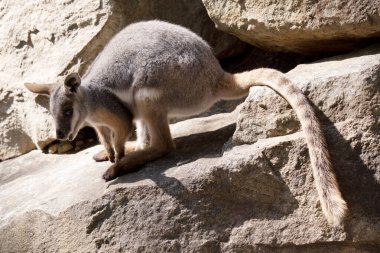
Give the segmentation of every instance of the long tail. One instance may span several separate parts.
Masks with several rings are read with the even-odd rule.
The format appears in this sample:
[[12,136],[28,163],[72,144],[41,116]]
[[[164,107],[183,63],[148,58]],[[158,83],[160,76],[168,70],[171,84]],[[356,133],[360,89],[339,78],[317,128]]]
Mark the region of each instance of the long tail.
[[296,86],[282,73],[276,70],[263,68],[231,75],[226,73],[225,78],[219,83],[219,96],[226,99],[240,96],[247,93],[252,86],[268,86],[285,98],[295,111],[301,123],[306,138],[315,181],[322,209],[329,223],[335,226],[341,224],[347,212],[347,207],[346,203],[342,197],[333,169],[323,133],[319,122],[312,107],[305,96],[300,89]]

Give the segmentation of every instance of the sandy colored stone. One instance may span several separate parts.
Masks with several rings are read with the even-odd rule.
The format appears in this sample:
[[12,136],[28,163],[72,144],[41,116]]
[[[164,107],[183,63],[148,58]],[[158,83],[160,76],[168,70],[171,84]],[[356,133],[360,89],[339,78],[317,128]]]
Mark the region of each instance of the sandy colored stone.
[[[318,114],[324,124],[324,130],[342,193],[348,205],[349,215],[342,226],[333,228],[328,225],[321,209],[314,183],[306,144],[302,132],[297,132],[296,120],[291,117],[292,110],[267,91],[254,88],[240,113],[233,142],[231,138],[235,129],[236,112],[180,122],[170,127],[178,149],[167,156],[146,165],[139,171],[106,183],[100,178],[111,162],[96,163],[91,157],[103,147],[96,146],[75,154],[53,155],[35,151],[0,163],[0,252],[231,252],[342,253],[361,252],[376,253],[380,251],[380,119],[379,76],[380,72],[379,45],[355,53],[300,66],[287,74],[320,110]],[[251,98],[260,99],[256,107]],[[256,118],[248,111],[255,108]],[[251,138],[257,132],[261,138]],[[264,123],[269,114],[271,119]],[[260,96],[255,98],[256,90]]]
[[[350,214],[344,226],[329,228],[320,208],[309,163],[307,148],[301,133],[269,138],[249,145],[223,147],[233,131],[233,125],[201,133],[191,134],[193,122],[187,120],[189,132],[185,135],[181,134],[176,140],[178,150],[173,154],[147,165],[139,172],[127,175],[106,184],[100,177],[110,163],[96,163],[90,159],[92,154],[99,150],[99,146],[71,155],[47,155],[34,151],[29,154],[4,162],[0,165],[12,168],[8,173],[0,169],[0,201],[8,204],[0,209],[0,230],[0,252],[68,252],[72,251],[85,252],[137,252],[203,252],[325,252],[377,252],[379,248],[380,233],[379,226],[379,206],[374,200],[380,197],[379,180],[372,173],[378,174],[379,159],[373,159],[380,149],[377,139],[380,135],[375,129],[376,123],[367,118],[360,122],[353,118],[325,129],[331,143],[331,148],[343,194],[349,204]],[[361,143],[370,148],[359,151],[349,144]]]
[[[239,135],[246,144],[238,145],[231,141],[238,111],[180,122],[171,126],[171,131],[175,139],[177,150],[169,155],[146,165],[139,171],[106,183],[100,177],[110,162],[96,163],[90,158],[103,147],[97,146],[75,154],[59,155],[43,154],[37,151],[0,163],[0,203],[6,203],[0,206],[0,252],[252,252],[321,253],[325,252],[342,253],[360,252],[377,253],[380,249],[380,185],[379,64],[379,47],[375,46],[356,53],[328,59],[313,64],[301,65],[287,74],[321,110],[318,114],[324,124],[324,130],[342,194],[348,205],[349,214],[343,225],[334,228],[329,226],[322,212],[315,187],[306,143],[302,132],[297,132],[297,127],[289,128],[286,120],[268,120],[268,132],[254,140],[239,128],[233,138]],[[273,112],[257,111],[258,126],[267,113],[276,118],[276,111],[284,112],[281,117],[292,111],[285,105],[273,103],[274,94],[262,92],[257,106],[263,109],[263,102],[272,101]],[[242,108],[237,126],[241,128],[243,119],[253,117]],[[256,91],[252,88],[250,98],[243,104],[243,108],[254,108],[254,103],[250,100]],[[269,130],[275,126],[279,129]]]
[[354,49],[375,41],[380,38],[380,5],[378,1],[367,0],[359,1],[348,1],[342,0],[332,1],[328,0],[312,1],[287,0],[283,1],[248,0],[238,1],[216,0],[202,0],[209,14],[220,30],[228,32],[251,44],[271,50],[289,51],[310,54],[341,52]]
[[30,94],[18,87],[14,87],[11,85],[2,83],[0,79],[0,160],[11,158],[27,152],[35,148],[37,144],[41,149],[53,140],[54,133],[52,121],[51,117],[45,107],[48,103],[48,99],[44,97],[40,97],[34,98],[34,95]]

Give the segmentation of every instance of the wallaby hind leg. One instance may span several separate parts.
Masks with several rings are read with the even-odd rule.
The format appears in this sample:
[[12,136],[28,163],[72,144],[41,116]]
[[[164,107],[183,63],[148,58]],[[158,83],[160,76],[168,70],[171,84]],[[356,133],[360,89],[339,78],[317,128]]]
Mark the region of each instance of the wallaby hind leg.
[[112,141],[111,132],[109,128],[101,126],[103,127],[96,127],[95,129],[98,135],[99,139],[101,143],[104,147],[105,149],[97,153],[93,156],[93,159],[98,162],[110,160],[112,162],[116,161],[115,160],[115,154],[112,145]]
[[149,142],[150,138],[149,137],[149,133],[147,125],[141,120],[136,120],[135,125],[136,123],[136,134],[137,140],[135,141],[128,141],[125,145],[125,152],[128,153],[147,148],[149,146]]
[[141,166],[148,162],[159,158],[165,155],[174,150],[174,145],[173,141],[171,137],[169,126],[166,113],[154,111],[154,106],[148,106],[144,108],[153,108],[151,109],[146,109],[143,114],[144,119],[146,123],[147,128],[149,132],[150,144],[147,148],[126,154],[121,160],[113,165],[104,173],[103,178],[107,181],[111,180],[125,173],[135,171]]
[[150,140],[149,134],[149,130],[147,124],[142,120],[136,120],[136,124],[137,140],[138,149],[143,149],[149,146]]

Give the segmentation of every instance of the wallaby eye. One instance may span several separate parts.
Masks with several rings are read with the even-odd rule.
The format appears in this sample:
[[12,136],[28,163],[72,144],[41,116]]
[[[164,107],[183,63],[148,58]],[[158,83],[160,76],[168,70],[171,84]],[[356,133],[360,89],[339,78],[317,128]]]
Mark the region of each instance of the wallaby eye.
[[71,108],[64,111],[64,116],[67,117],[71,117],[73,113],[73,109]]

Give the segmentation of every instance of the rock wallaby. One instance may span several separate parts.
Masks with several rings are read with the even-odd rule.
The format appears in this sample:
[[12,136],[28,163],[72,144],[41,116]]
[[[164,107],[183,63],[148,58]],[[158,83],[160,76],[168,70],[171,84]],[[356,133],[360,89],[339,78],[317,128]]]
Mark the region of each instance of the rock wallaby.
[[[236,74],[227,73],[221,67],[208,44],[194,33],[180,26],[160,21],[147,21],[129,25],[113,37],[94,61],[82,78],[76,73],[68,75],[62,85],[26,83],[26,88],[35,93],[50,95],[50,110],[54,118],[57,138],[73,140],[86,122],[95,128],[105,150],[93,156],[96,161],[109,160],[115,163],[102,175],[106,181],[111,180],[126,172],[134,170],[148,162],[159,158],[175,149],[169,129],[168,117],[175,116],[194,115],[206,110],[218,100],[239,98],[247,94],[251,86],[268,86],[287,100],[299,117],[307,142],[316,186],[324,214],[330,224],[337,225],[341,223],[347,211],[346,204],[341,195],[320,125],[311,105],[301,91],[281,72],[271,69],[263,68]],[[133,122],[137,125],[137,142],[127,142],[130,136]]]

